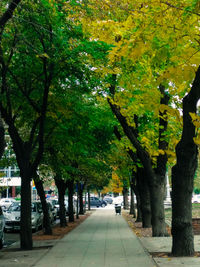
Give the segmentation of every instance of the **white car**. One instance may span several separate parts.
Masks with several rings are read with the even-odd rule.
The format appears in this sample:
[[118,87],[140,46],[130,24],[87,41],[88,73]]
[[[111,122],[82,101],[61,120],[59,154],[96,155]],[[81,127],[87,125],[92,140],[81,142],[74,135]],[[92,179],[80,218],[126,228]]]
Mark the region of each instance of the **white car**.
[[3,198],[1,199],[0,200],[0,206],[6,209],[8,209],[13,202],[16,202],[16,200],[12,198]]
[[200,203],[200,194],[196,194],[195,196],[195,193],[192,197],[192,203]]
[[[15,202],[10,206],[6,212],[4,212],[5,222],[5,231],[11,230],[20,230],[21,203],[19,202]],[[36,232],[40,228],[42,227],[43,223],[43,218],[42,207],[40,202],[32,202],[32,207],[31,205],[32,211],[31,218],[32,230]]]
[[4,234],[5,220],[3,213],[3,211],[1,207],[0,208],[0,250],[3,246],[4,242]]

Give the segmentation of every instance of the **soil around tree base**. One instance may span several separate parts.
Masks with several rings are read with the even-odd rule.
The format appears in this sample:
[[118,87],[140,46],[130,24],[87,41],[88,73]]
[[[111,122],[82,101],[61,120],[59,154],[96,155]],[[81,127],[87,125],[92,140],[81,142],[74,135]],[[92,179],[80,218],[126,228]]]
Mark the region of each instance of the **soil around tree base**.
[[[176,258],[178,258],[174,256],[170,253],[166,252],[150,252],[150,255],[152,255],[152,257],[156,257],[167,258],[174,258],[172,257]],[[194,255],[190,256],[186,256],[189,257],[200,257],[200,252],[195,252]]]
[[[136,219],[126,211],[122,210],[122,214],[125,219],[134,233],[139,237],[152,237],[152,229],[150,228],[142,228],[142,223],[140,222],[136,222]],[[170,253],[168,252],[149,252],[150,255],[154,258],[154,257],[161,258],[169,258],[167,259],[173,258],[177,258]],[[200,251],[196,251],[193,256],[186,256],[189,257],[200,257]],[[167,224],[166,227],[166,228],[170,236],[171,236],[171,226],[170,228]]]
[[59,239],[66,235],[67,234],[75,228],[91,215],[92,212],[91,211],[87,211],[87,213],[83,215],[79,215],[79,219],[76,219],[76,217],[74,222],[68,222],[66,227],[60,227],[59,223],[52,227],[52,235],[45,235],[42,229],[41,231],[40,231],[33,235],[33,237],[32,237],[34,241],[51,240]]

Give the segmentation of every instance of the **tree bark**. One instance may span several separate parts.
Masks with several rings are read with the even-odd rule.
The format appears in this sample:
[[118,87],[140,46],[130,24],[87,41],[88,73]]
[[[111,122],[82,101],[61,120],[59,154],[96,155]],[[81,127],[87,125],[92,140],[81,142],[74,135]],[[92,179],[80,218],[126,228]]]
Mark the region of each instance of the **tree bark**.
[[136,172],[135,175],[135,180],[132,175],[132,182],[131,184],[134,192],[136,196],[137,206],[137,211],[136,222],[142,222],[142,217],[141,206],[141,202],[139,194],[138,183],[138,176]]
[[141,206],[141,202],[139,194],[136,194],[137,206],[137,211],[136,222],[142,222],[142,215]]
[[0,18],[0,23],[1,33],[2,31],[9,19],[11,19],[15,10],[21,1],[22,0],[14,0],[12,1],[11,1],[6,11]]
[[134,192],[132,188],[132,187],[131,185],[130,192],[131,197],[130,200],[130,210],[129,214],[134,216],[132,217],[135,218],[136,218],[135,204],[134,197]]
[[83,199],[83,184],[79,183],[78,186],[79,201],[79,208],[80,206],[79,210],[79,214],[82,214],[83,216],[84,212]]
[[[157,166],[154,171],[155,171],[155,178],[153,182],[149,182],[150,193],[153,197],[151,205],[152,208],[155,212],[154,216],[152,216],[152,225],[156,225],[155,226],[153,230],[153,236],[167,236],[169,235],[166,229],[165,218],[164,203],[165,195],[166,173],[166,167],[168,158],[167,157],[166,151],[168,147],[168,143],[165,138],[165,133],[167,129],[168,121],[167,114],[165,110],[161,112],[159,112],[159,136],[158,141],[159,143],[158,148],[164,152],[162,154],[161,152],[157,158]],[[160,85],[159,89],[162,95],[160,103],[162,105],[168,105],[170,99],[169,95],[165,92],[165,90],[164,86]]]
[[152,225],[154,225],[153,229],[153,236],[168,236],[168,233],[166,229],[165,219],[164,208],[164,194],[165,190],[164,187],[165,187],[159,176],[158,176],[153,185],[152,186],[152,182],[149,186],[150,193],[151,197],[151,209],[155,210],[154,211],[154,216],[152,216]]
[[181,141],[177,144],[176,149],[177,163],[172,169],[172,240],[173,238],[172,247],[172,254],[175,256],[190,256],[194,254],[194,239],[192,225],[192,205],[191,201],[193,189],[193,182],[195,173],[197,166],[197,162],[198,150],[197,146],[194,142],[193,138],[195,137],[195,127],[193,123],[191,118],[190,113],[196,113],[197,109],[197,103],[200,98],[200,66],[198,69],[190,91],[183,99],[183,127]]
[[151,212],[151,207],[150,194],[148,185],[145,172],[143,168],[137,168],[137,174],[138,188],[140,199],[140,206],[142,218],[142,227],[144,228],[148,228],[152,226],[151,219],[152,219]]
[[6,146],[5,137],[5,133],[4,126],[1,116],[0,118],[0,160],[2,157]]
[[58,189],[58,194],[59,210],[60,226],[61,227],[65,227],[67,226],[66,213],[65,205],[64,200],[65,193],[67,186],[65,181],[60,178],[62,177],[59,177],[55,178],[55,183]]
[[88,210],[90,211],[91,210],[90,199],[90,190],[88,188]]
[[39,195],[42,206],[43,214],[44,216],[43,220],[43,224],[44,234],[47,235],[52,235],[52,230],[50,218],[49,214],[49,210],[47,204],[44,190],[43,186],[43,182],[37,177],[33,179],[38,193]]
[[32,238],[32,233],[31,214],[31,181],[28,170],[24,169],[23,173],[20,169],[21,183],[21,211],[20,230],[20,246],[22,250],[31,250],[33,245]]
[[123,188],[123,192],[122,190],[123,196],[123,205],[125,210],[128,210],[129,209],[128,198],[128,189],[127,185],[124,185]]
[[74,207],[75,209],[74,204],[73,198],[74,190],[74,180],[72,179],[73,180],[69,180],[68,183],[68,206],[69,218],[69,222],[74,222]]

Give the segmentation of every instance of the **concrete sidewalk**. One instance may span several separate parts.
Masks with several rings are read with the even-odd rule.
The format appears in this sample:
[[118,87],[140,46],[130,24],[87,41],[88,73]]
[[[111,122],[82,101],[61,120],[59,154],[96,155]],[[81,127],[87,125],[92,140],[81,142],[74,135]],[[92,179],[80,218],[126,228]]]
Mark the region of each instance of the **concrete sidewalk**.
[[144,250],[139,240],[133,233],[121,215],[115,215],[114,210],[98,209],[85,221],[61,240],[33,266],[40,267],[81,267],[86,267],[90,266],[101,267],[127,267],[131,266],[150,267],[156,266],[152,259]]
[[[129,227],[127,223],[121,215],[115,215],[114,208],[106,208],[102,209],[98,209],[81,224],[61,239],[57,240],[41,241],[34,241],[34,249],[30,251],[23,251],[19,250],[19,242],[13,246],[3,249],[0,253],[0,267],[63,267],[114,267],[157,267],[155,266],[164,267],[195,267],[200,266],[200,258],[190,257],[167,258],[155,257],[152,259],[148,252],[171,252],[172,237],[154,237],[138,238]],[[200,236],[195,236],[195,247],[196,251],[200,251]]]
[[[152,259],[156,262],[158,266],[163,267],[195,267],[200,266],[200,258],[198,257],[156,257],[156,256]],[[172,242],[172,237],[142,237],[140,239],[142,243],[145,248],[149,253],[160,252],[165,252],[169,253],[171,252]],[[194,238],[195,251],[200,251],[200,235],[195,235]]]

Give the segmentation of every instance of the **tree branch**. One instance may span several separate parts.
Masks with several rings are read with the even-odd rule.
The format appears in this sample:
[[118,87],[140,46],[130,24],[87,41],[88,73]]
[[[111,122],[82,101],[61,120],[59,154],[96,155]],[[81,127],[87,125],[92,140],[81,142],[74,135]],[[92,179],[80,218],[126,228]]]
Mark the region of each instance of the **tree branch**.
[[7,10],[6,11],[2,16],[0,19],[0,25],[1,31],[0,35],[2,33],[3,29],[5,26],[5,25],[10,18],[12,18],[14,11],[17,8],[18,4],[22,1],[20,0],[13,0],[9,5]]
[[198,16],[200,16],[200,14],[196,12],[192,11],[186,10],[183,8],[173,5],[168,2],[164,1],[162,1],[160,2],[172,8],[174,8],[178,10],[184,11],[190,14],[194,14]]

